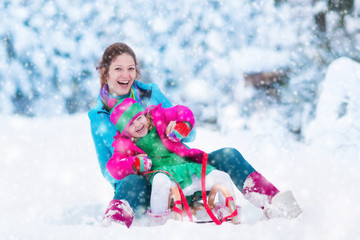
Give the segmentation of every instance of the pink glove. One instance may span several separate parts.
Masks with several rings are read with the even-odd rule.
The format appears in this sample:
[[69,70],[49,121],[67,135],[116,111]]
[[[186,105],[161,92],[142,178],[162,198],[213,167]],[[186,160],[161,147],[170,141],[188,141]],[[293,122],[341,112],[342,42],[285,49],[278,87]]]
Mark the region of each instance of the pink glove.
[[145,156],[146,157],[136,157],[133,167],[135,172],[141,173],[147,171],[149,171],[151,169],[152,163],[151,159]]

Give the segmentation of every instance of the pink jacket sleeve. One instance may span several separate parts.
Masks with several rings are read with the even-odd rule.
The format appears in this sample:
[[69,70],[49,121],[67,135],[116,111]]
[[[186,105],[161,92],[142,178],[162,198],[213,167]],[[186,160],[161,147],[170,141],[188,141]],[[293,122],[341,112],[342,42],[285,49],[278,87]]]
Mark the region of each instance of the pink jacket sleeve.
[[118,180],[120,180],[131,174],[137,174],[133,167],[135,159],[138,154],[145,153],[141,149],[136,146],[130,139],[123,137],[119,134],[117,134],[114,141],[112,145],[114,148],[114,152],[112,156],[107,163],[106,167],[112,177]]
[[111,157],[106,166],[111,176],[118,180],[120,180],[131,174],[136,174],[136,172],[133,167],[136,158],[135,156],[127,157],[123,157],[123,154],[116,152],[115,151],[112,157]]
[[173,121],[182,122],[186,122],[190,124],[192,129],[195,123],[195,119],[193,113],[188,107],[181,105],[177,105],[175,106],[170,108],[164,109],[164,111],[165,117],[167,122]]

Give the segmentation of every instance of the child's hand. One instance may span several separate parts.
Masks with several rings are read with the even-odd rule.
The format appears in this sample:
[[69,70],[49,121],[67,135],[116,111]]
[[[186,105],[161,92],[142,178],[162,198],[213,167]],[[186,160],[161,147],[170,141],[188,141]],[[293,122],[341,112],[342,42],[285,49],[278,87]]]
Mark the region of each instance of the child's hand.
[[166,130],[167,135],[170,140],[175,142],[179,142],[180,141],[184,138],[188,136],[191,130],[190,125],[184,122],[180,122],[176,123],[177,122],[173,121],[171,122],[170,122]]
[[148,171],[151,169],[152,163],[151,159],[146,156],[145,154],[140,154],[142,155],[137,155],[135,159],[133,167],[136,172],[140,173]]

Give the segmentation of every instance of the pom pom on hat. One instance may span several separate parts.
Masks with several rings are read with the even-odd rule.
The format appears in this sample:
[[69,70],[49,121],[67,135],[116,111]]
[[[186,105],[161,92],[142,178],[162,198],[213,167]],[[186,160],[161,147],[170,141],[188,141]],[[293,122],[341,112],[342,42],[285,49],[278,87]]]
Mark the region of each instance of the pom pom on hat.
[[111,98],[108,100],[108,104],[109,108],[113,108],[117,103],[118,102],[117,99],[113,98]]

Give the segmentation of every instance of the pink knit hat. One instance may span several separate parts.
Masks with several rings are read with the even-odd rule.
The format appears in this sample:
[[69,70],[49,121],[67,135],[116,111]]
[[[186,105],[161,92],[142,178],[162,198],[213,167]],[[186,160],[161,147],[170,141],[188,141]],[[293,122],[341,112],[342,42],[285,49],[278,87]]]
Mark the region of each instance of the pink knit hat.
[[126,130],[130,125],[139,115],[144,114],[144,108],[137,102],[134,99],[130,98],[126,98],[121,100],[117,100],[113,98],[112,98],[108,100],[108,105],[111,109],[110,114],[110,119],[111,121],[115,126],[123,135],[127,135]]

